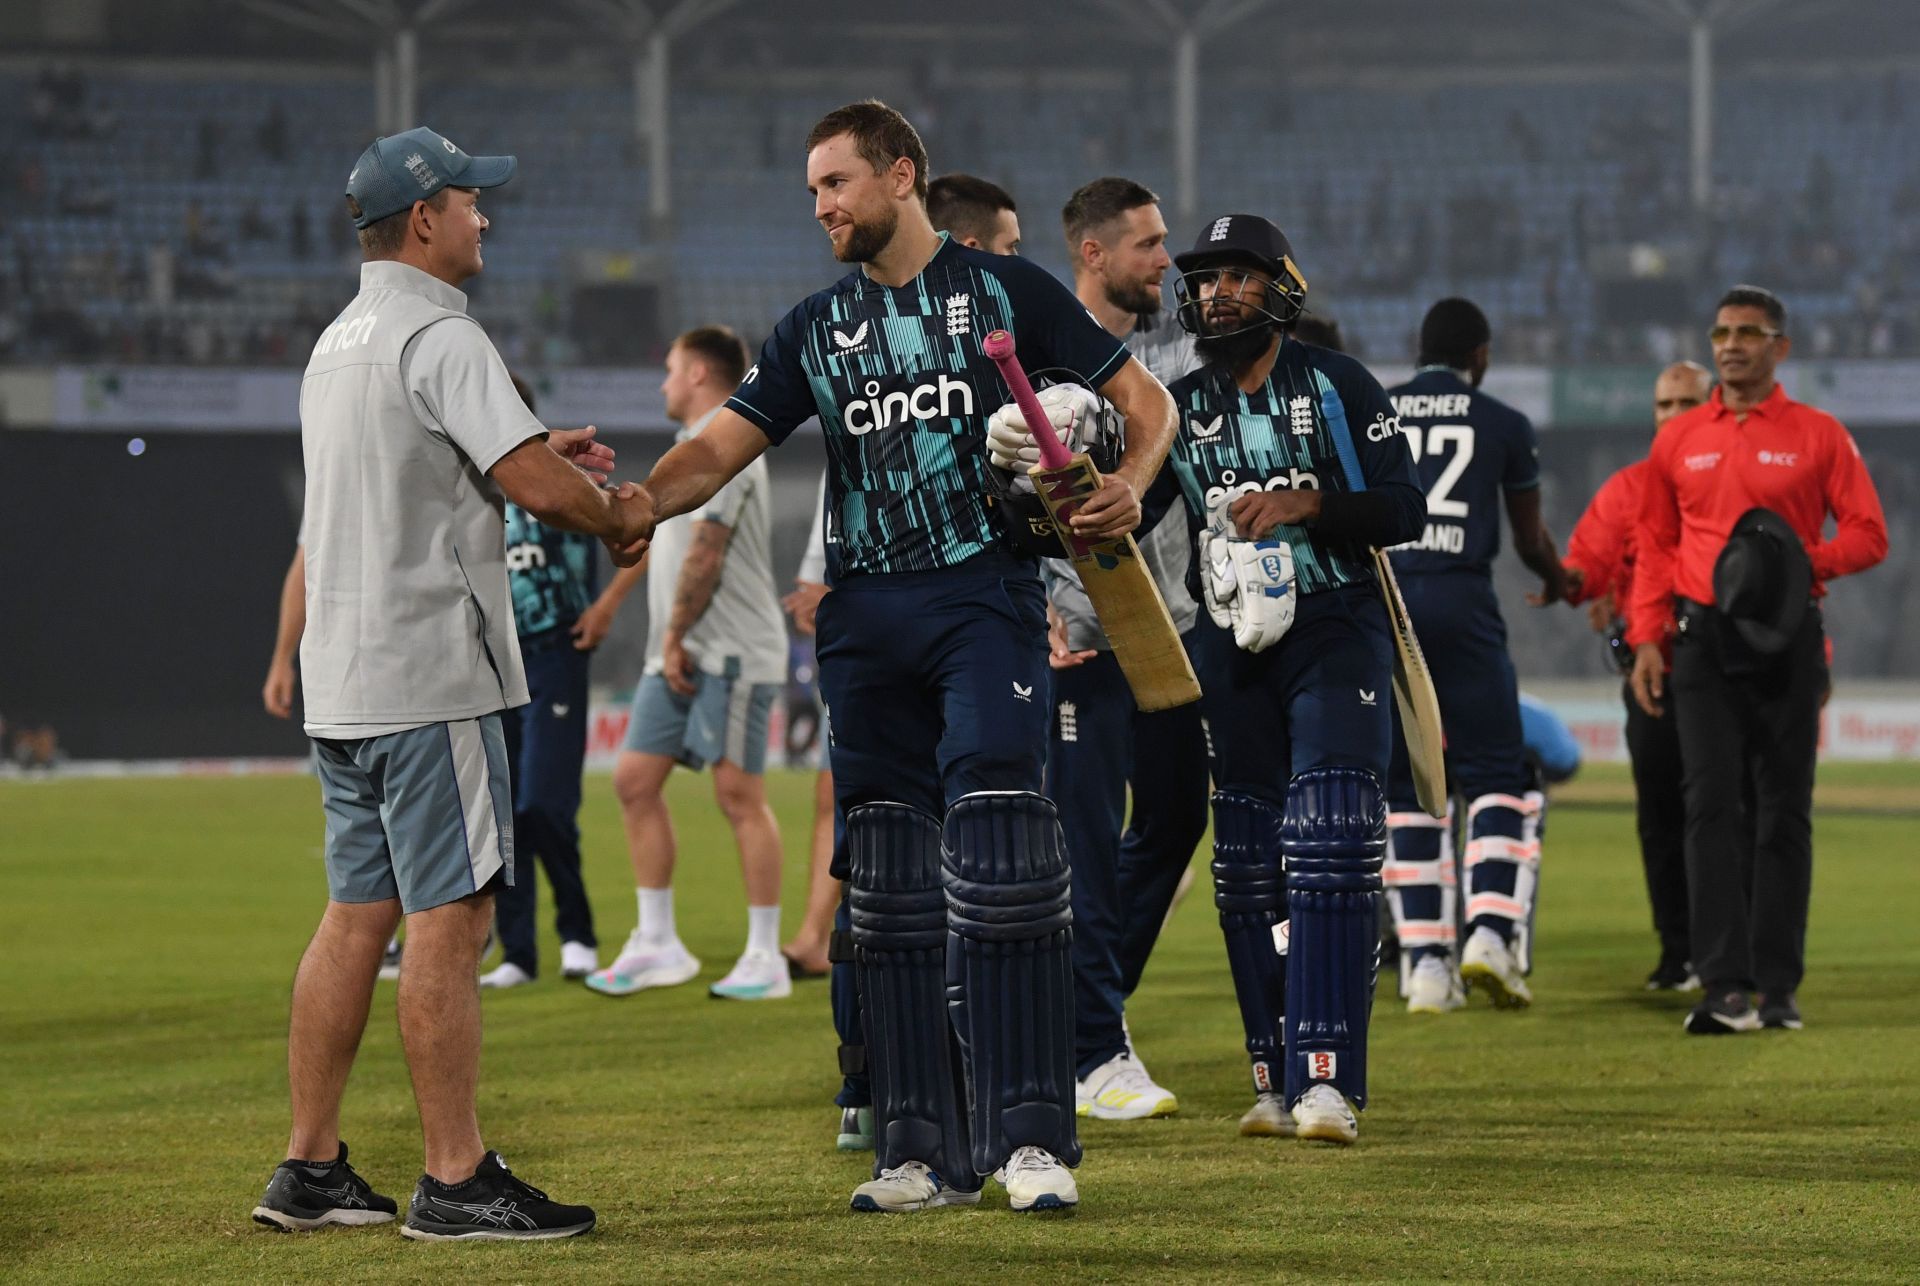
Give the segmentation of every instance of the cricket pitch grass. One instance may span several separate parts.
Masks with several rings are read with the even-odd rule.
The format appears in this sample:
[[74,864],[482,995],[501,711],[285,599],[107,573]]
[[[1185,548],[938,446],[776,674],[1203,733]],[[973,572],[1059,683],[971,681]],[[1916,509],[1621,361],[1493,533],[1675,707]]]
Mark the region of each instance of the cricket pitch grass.
[[[704,989],[731,965],[745,934],[736,857],[706,781],[678,774],[671,788],[681,846],[677,906],[682,936],[705,966],[696,984],[614,1000],[561,981],[542,885],[543,976],[535,986],[487,995],[481,1117],[487,1140],[536,1186],[598,1207],[599,1231],[574,1241],[516,1245],[411,1244],[394,1225],[284,1236],[248,1218],[286,1141],[285,1032],[289,978],[324,901],[317,789],[307,778],[0,781],[0,1278],[18,1280],[826,1281],[1337,1280],[1910,1281],[1920,1258],[1920,957],[1911,927],[1920,899],[1920,767],[1888,765],[1823,768],[1803,1031],[1706,1040],[1682,1036],[1686,998],[1640,990],[1655,955],[1622,771],[1594,765],[1560,795],[1546,832],[1533,1009],[1409,1019],[1383,976],[1373,1027],[1371,1104],[1352,1150],[1235,1136],[1252,1091],[1205,871],[1171,923],[1129,1013],[1141,1055],[1182,1106],[1168,1121],[1083,1124],[1082,1206],[1072,1219],[1013,1216],[993,1184],[980,1207],[898,1217],[850,1216],[845,1206],[868,1161],[834,1151],[835,1042],[824,982],[798,983],[792,1000],[751,1004],[710,1001]],[[379,989],[343,1115],[356,1169],[403,1205],[420,1170],[419,1140],[387,983]],[[634,902],[611,787],[592,775],[581,820],[604,963],[633,926]],[[811,777],[778,771],[768,778],[788,844],[787,930],[803,906]]]

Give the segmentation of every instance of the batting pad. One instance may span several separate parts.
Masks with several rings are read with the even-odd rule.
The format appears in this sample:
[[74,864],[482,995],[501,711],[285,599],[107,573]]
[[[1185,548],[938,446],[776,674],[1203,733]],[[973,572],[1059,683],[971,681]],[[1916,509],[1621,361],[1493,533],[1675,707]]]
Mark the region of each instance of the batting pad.
[[1039,1145],[1071,1167],[1080,1161],[1075,1112],[1074,994],[1071,961],[1070,875],[1056,809],[1044,796],[1027,792],[980,792],[961,797],[946,814],[942,856],[948,927],[948,1003],[966,1067],[971,1098],[972,1165],[982,1175],[998,1170],[1018,1146]]
[[1452,836],[1452,808],[1450,802],[1446,818],[1436,819],[1423,811],[1388,814],[1388,849],[1382,875],[1399,945],[1399,996],[1406,998],[1414,966],[1421,955],[1434,951],[1450,961],[1456,946],[1458,891]]
[[981,1180],[968,1162],[969,1144],[960,1091],[960,1068],[946,1008],[946,913],[941,888],[939,824],[932,815],[902,803],[874,803],[850,809],[845,820],[850,871],[849,899],[856,968],[875,1117],[875,1176],[908,1160],[920,1160],[956,1189],[977,1190]]
[[1386,808],[1378,779],[1369,770],[1330,766],[1301,773],[1290,782],[1280,841],[1286,865],[1291,931],[1285,1031],[1286,1101],[1290,1107],[1313,1082],[1329,1082],[1358,1107],[1365,1107],[1367,1034],[1378,958],[1378,903],[1386,838]]
[[1214,856],[1211,867],[1215,885],[1215,899],[1242,1018],[1256,1092],[1277,1092],[1281,1087],[1281,1029],[1286,1008],[1287,960],[1279,945],[1286,917],[1286,891],[1281,856],[1282,810],[1253,796],[1220,791],[1213,796]]

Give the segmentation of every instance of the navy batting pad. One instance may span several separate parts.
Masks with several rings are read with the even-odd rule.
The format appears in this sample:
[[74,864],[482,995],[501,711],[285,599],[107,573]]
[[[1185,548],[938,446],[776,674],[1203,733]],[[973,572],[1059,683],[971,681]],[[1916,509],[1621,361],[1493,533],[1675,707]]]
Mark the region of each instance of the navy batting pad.
[[945,992],[946,914],[941,888],[939,823],[930,814],[901,803],[874,803],[848,811],[849,903],[875,1118],[875,1174],[909,1160],[920,1160],[956,1189],[977,1190],[981,1182],[970,1164],[957,1052],[948,1020]]
[[1076,1136],[1073,979],[1071,964],[1070,876],[1056,810],[1044,796],[1027,792],[983,792],[964,796],[947,812],[942,859],[946,886],[949,1006],[964,1056],[972,1102],[973,1167],[983,1175],[999,1168],[1015,1148],[1040,1145],[1068,1165],[1077,1165],[1082,1151]]
[[1256,1093],[1281,1089],[1281,1030],[1286,1004],[1287,956],[1281,953],[1279,936],[1287,917],[1281,850],[1282,813],[1274,805],[1249,795],[1221,791],[1213,796],[1215,899],[1243,1024]]
[[1300,773],[1290,783],[1281,840],[1286,863],[1291,929],[1285,1040],[1287,1102],[1291,1106],[1312,1083],[1329,1082],[1358,1107],[1365,1107],[1367,1035],[1378,955],[1378,904],[1386,839],[1386,810],[1379,780],[1364,768],[1328,767]]

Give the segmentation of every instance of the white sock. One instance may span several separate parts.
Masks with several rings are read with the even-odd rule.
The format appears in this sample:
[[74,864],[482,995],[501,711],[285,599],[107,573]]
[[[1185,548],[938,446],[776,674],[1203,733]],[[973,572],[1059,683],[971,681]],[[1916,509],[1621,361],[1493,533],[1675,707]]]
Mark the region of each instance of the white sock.
[[672,890],[671,886],[659,889],[637,887],[638,915],[638,930],[642,942],[663,947],[676,939]]
[[749,924],[747,951],[775,952],[778,947],[780,908],[777,904],[770,906],[748,906]]

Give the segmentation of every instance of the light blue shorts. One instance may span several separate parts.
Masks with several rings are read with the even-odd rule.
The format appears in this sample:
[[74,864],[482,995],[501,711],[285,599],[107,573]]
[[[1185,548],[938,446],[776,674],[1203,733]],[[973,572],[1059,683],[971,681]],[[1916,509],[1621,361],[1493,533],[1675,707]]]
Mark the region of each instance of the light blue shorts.
[[398,898],[406,914],[422,911],[480,892],[499,874],[512,885],[513,853],[512,799],[502,717],[497,713],[470,720],[432,724],[402,732],[361,739],[313,738],[315,770],[321,784],[326,825],[325,861],[331,899],[347,904]]
[[770,712],[782,686],[711,675],[695,670],[696,691],[689,697],[674,692],[660,673],[643,676],[634,694],[624,746],[626,750],[669,757],[695,771],[723,759],[754,775],[764,773]]

